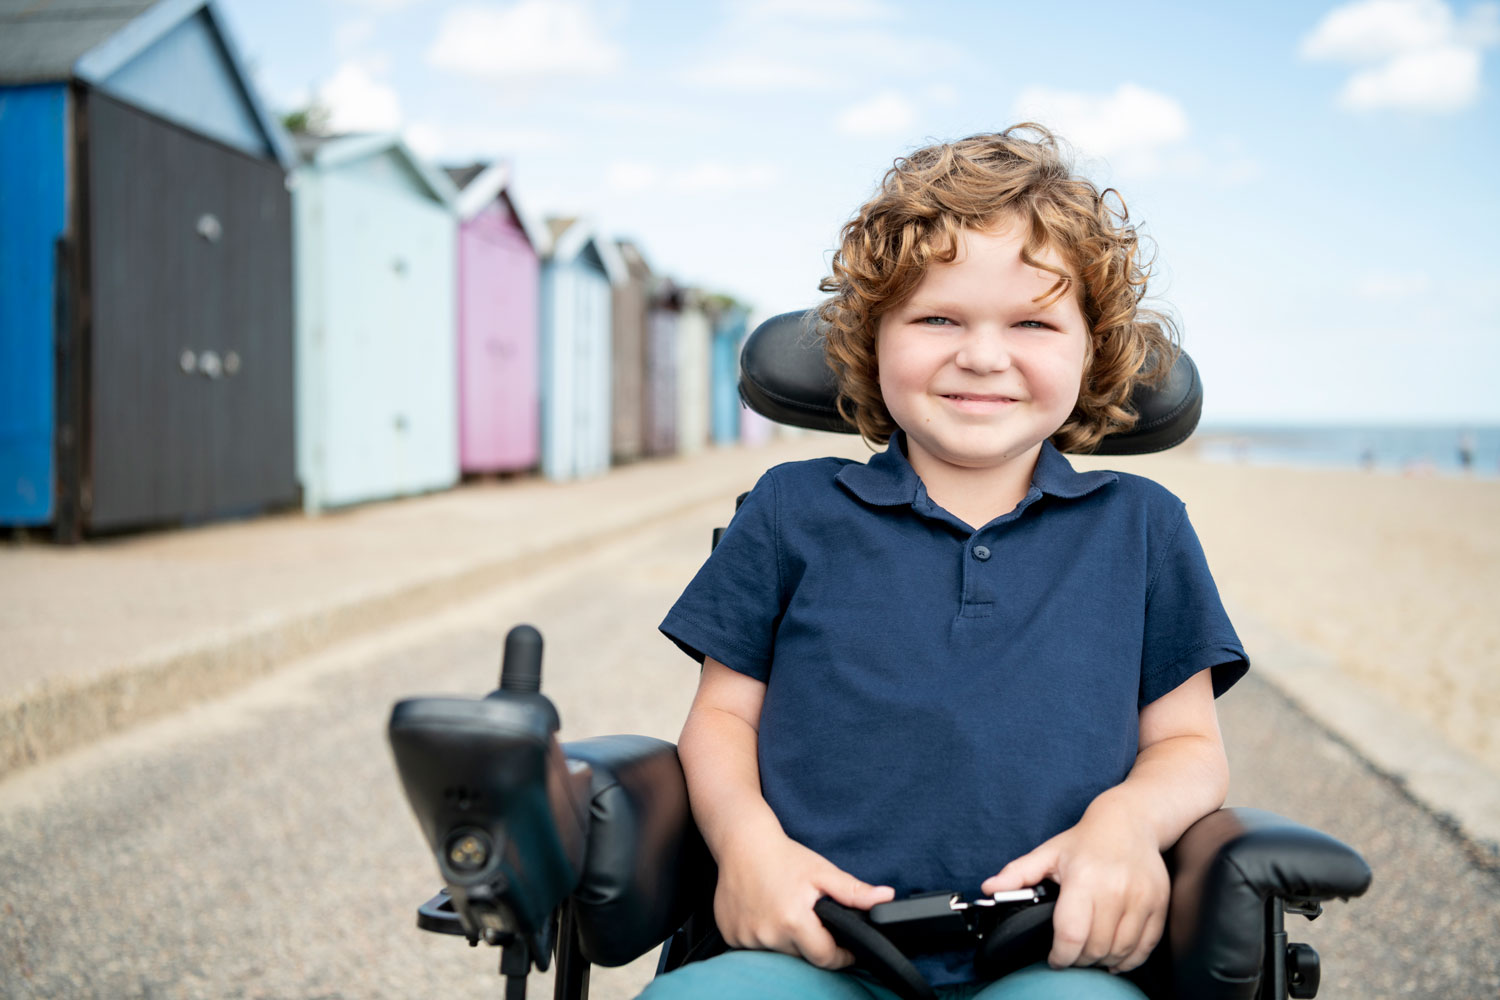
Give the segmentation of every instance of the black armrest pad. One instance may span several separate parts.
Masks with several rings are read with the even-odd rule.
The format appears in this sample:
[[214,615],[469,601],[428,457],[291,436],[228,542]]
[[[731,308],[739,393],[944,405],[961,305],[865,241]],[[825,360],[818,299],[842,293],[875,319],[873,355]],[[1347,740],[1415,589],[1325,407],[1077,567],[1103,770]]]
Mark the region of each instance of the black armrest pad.
[[1253,999],[1257,992],[1264,955],[1267,901],[1272,898],[1323,900],[1363,895],[1372,880],[1370,867],[1356,851],[1332,837],[1269,812],[1245,808],[1221,809],[1190,826],[1168,856],[1173,885],[1167,931],[1179,997]]
[[682,925],[694,907],[711,896],[714,884],[712,861],[691,819],[684,776],[673,744],[646,736],[603,736],[562,745],[566,758],[587,763],[593,771],[590,807],[591,819],[581,880],[572,897],[582,951],[591,962],[604,966],[619,966],[649,951]]
[[[816,430],[852,433],[856,431],[837,411],[837,379],[824,358],[823,335],[815,310],[779,314],[765,321],[750,334],[741,350],[740,396],[751,409],[774,422]],[[1194,432],[1202,412],[1203,386],[1196,367],[1187,353],[1179,353],[1166,377],[1158,384],[1137,386],[1130,402],[1139,419],[1132,429],[1105,437],[1093,452],[1102,455],[1132,455],[1162,451],[1178,445]]]

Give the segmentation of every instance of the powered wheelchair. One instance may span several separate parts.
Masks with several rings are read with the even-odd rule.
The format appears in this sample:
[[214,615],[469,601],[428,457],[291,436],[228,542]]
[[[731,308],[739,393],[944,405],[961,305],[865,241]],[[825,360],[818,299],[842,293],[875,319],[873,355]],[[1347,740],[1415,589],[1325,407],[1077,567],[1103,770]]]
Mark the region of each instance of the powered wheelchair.
[[[587,995],[590,966],[622,966],[662,944],[659,974],[724,949],[711,916],[716,869],[692,822],[683,775],[673,744],[643,736],[616,735],[559,744],[557,710],[540,691],[542,637],[530,626],[517,626],[506,638],[499,688],[482,699],[424,698],[398,702],[389,721],[389,738],[403,785],[446,886],[418,909],[418,927],[500,947],[506,1000],[524,1000],[528,972],[556,963],[556,1000],[580,1000]],[[1319,958],[1310,946],[1288,942],[1284,914],[1316,918],[1326,900],[1359,896],[1368,888],[1372,872],[1357,851],[1322,833],[1261,810],[1226,807],[1194,824],[1166,856],[1173,889],[1165,936],[1137,980],[1159,1000],[1266,1000],[1317,995]],[[834,406],[836,390],[810,313],[787,313],[765,322],[751,335],[742,351],[740,393],[748,406],[775,421],[817,430],[851,431]],[[1131,431],[1105,439],[1095,453],[1115,455],[1164,451],[1190,436],[1201,412],[1202,387],[1191,359],[1182,353],[1161,383],[1138,391],[1132,403],[1141,418]],[[930,998],[934,993],[890,939],[861,914],[823,901],[817,913],[866,970],[903,997]],[[1013,962],[1046,956],[1050,910],[1041,905],[1006,923],[977,924],[940,912],[939,919],[971,934],[979,954],[999,953]],[[956,893],[947,901],[954,914],[989,901],[962,902]]]

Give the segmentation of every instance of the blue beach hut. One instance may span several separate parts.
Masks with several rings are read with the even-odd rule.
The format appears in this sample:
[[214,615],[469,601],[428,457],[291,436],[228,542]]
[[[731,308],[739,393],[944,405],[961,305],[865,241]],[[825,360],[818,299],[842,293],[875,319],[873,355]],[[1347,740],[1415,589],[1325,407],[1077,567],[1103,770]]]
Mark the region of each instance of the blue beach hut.
[[445,488],[459,479],[455,187],[444,173],[421,160],[396,135],[361,135],[335,138],[298,137],[305,162],[293,175],[296,230],[297,464],[307,511]]
[[740,414],[741,406],[738,389],[740,347],[746,335],[747,310],[739,304],[729,301],[718,303],[713,315],[711,378],[712,436],[716,444],[732,444],[739,440],[741,420]]
[[0,0],[0,524],[55,525],[58,537],[250,511],[291,502],[296,491],[293,436],[290,202],[284,178],[294,159],[288,139],[257,96],[213,0]]
[[601,474],[609,468],[611,455],[612,285],[629,280],[628,272],[611,241],[598,237],[590,223],[576,219],[549,219],[548,224],[552,242],[542,269],[542,471],[549,480],[561,481]]

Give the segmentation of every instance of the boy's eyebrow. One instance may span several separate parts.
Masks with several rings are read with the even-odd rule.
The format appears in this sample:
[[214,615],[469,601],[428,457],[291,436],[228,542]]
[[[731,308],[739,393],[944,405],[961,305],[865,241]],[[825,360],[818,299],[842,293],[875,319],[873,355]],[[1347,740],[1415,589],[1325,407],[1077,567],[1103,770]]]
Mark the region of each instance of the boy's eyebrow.
[[[916,311],[935,314],[965,312],[968,307],[958,302],[942,299],[925,299],[915,295],[903,303],[895,307],[892,311]],[[1062,303],[1071,285],[1070,281],[1059,290],[1055,288],[1049,289],[1041,295],[1031,300],[1034,310],[1051,313]]]

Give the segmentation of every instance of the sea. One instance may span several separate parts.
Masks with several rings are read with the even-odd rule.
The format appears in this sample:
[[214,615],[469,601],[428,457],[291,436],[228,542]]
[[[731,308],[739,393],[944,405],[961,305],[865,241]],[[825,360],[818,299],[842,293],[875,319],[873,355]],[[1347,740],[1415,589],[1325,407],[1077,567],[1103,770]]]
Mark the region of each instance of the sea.
[[1500,425],[1426,425],[1414,426],[1348,425],[1338,426],[1205,424],[1198,429],[1189,443],[1202,458],[1216,462],[1290,466],[1352,468],[1387,474],[1500,479]]

